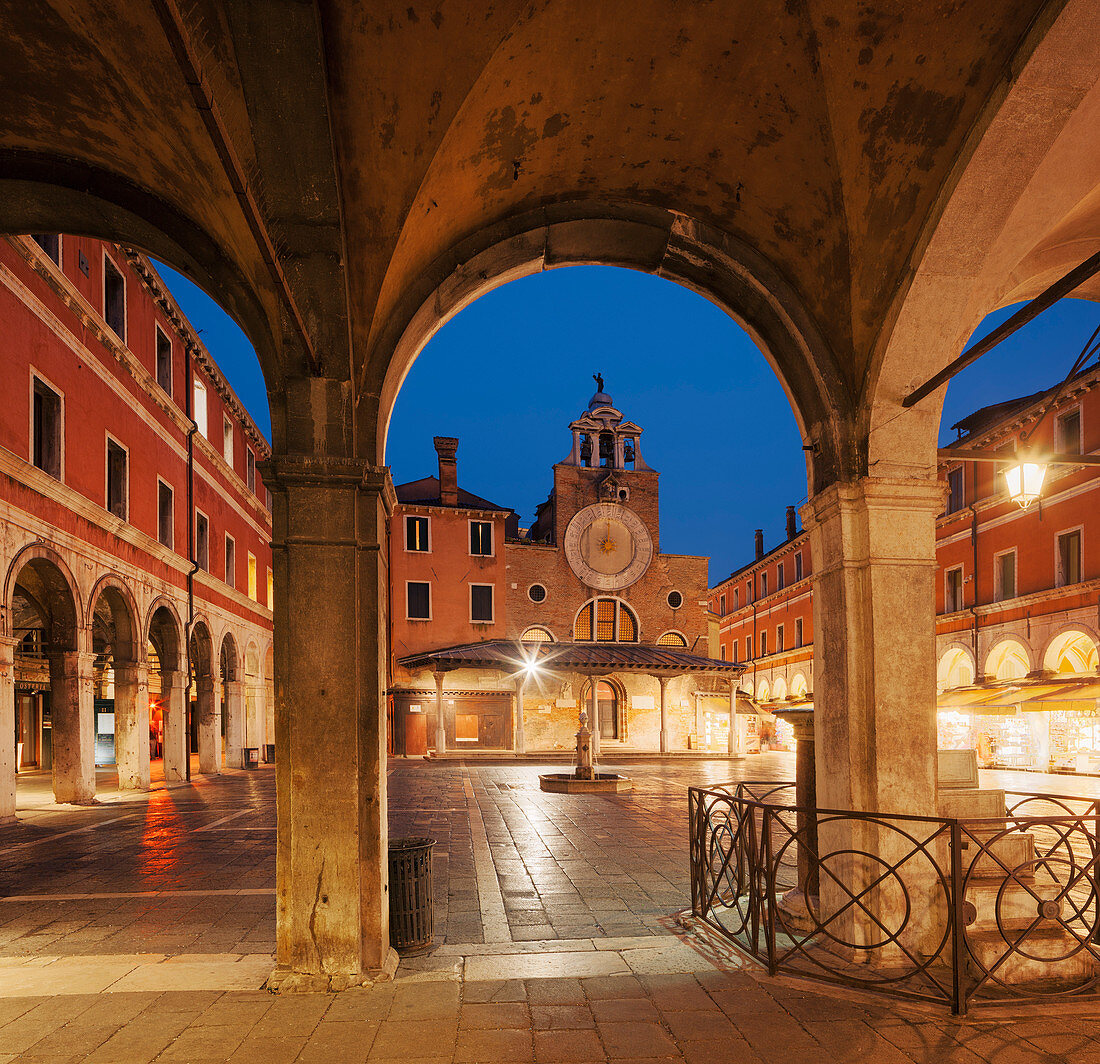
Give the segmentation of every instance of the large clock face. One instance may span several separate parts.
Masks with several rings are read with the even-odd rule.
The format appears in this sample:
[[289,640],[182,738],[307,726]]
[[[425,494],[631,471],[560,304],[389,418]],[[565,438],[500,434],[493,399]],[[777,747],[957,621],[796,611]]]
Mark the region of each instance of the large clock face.
[[653,549],[651,538],[643,522],[633,511],[615,503],[602,503],[586,507],[573,516],[566,529],[564,546],[567,559],[575,574],[590,588],[609,591],[620,590],[633,584],[645,573],[652,559]]

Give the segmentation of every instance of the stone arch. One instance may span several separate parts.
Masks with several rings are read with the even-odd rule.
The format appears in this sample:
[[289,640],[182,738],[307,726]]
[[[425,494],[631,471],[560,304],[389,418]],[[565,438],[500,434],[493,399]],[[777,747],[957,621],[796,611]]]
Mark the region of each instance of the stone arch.
[[145,660],[145,646],[142,637],[141,614],[132,591],[122,578],[116,574],[108,573],[99,579],[89,595],[88,606],[89,623],[93,629],[93,641],[97,620],[110,626],[112,657],[116,663],[139,663]]
[[215,663],[214,644],[209,624],[204,615],[199,615],[191,627],[189,643],[192,674],[196,677],[213,677],[215,672]]
[[940,691],[973,684],[976,678],[976,667],[972,649],[962,644],[953,644],[944,650],[937,665],[937,683]]
[[219,647],[219,669],[222,680],[226,682],[234,682],[241,680],[242,666],[240,651],[235,637],[232,631],[228,629],[222,635]]
[[756,686],[755,699],[758,703],[763,703],[770,700],[771,690],[768,680],[765,678],[761,678]]
[[[970,133],[954,170],[910,255],[910,268],[873,349],[858,435],[867,441],[868,464],[884,476],[903,474],[931,475],[935,469],[937,436],[945,387],[908,409],[900,405],[905,396],[960,353],[987,313],[1034,296],[1100,248],[1100,186],[1094,161],[1100,154],[1100,42],[1095,31],[1095,9],[1089,0],[1070,0],[1051,17],[1036,20],[1023,46],[1018,70],[1005,90],[991,95]],[[1100,297],[1100,278],[1095,277],[1074,291],[1075,298]]]
[[77,583],[68,564],[54,549],[43,543],[34,543],[21,549],[8,567],[3,592],[2,633],[12,638],[18,638],[19,623],[16,614],[16,585],[20,587],[20,597],[27,602],[32,612],[38,615],[48,633],[50,644],[69,649],[79,649],[85,627],[85,611]]
[[531,625],[526,628],[519,637],[521,641],[532,642],[545,642],[552,643],[556,641],[552,632],[546,625]]
[[182,671],[185,667],[183,635],[185,627],[173,601],[165,596],[160,596],[149,606],[144,627],[146,644],[151,643],[156,651],[160,672]]
[[1044,670],[1058,674],[1096,674],[1098,670],[1098,642],[1096,636],[1080,624],[1066,627],[1050,639],[1043,653],[1042,659]]
[[552,268],[598,264],[625,267],[661,276],[705,297],[734,319],[750,336],[780,380],[806,445],[810,494],[851,471],[851,442],[846,435],[852,409],[850,394],[833,353],[793,288],[763,255],[731,235],[679,213],[638,206],[602,205],[586,201],[566,203],[510,217],[466,239],[422,272],[371,340],[360,382],[362,392],[380,395],[378,410],[365,403],[358,406],[360,440],[374,440],[372,459],[382,465],[390,419],[399,390],[413,362],[437,330],[480,296],[505,283]]
[[778,701],[786,699],[788,695],[788,689],[787,682],[784,676],[780,675],[775,678],[772,687],[771,695],[773,701]]
[[662,633],[656,641],[656,645],[680,648],[687,648],[688,642],[684,634],[679,629],[669,629]]
[[1024,679],[1034,668],[1031,650],[1022,640],[1012,636],[1007,636],[998,640],[991,648],[986,657],[984,674],[996,680]]
[[790,696],[797,699],[806,697],[808,693],[808,685],[804,674],[800,672],[796,672],[792,678],[790,686]]

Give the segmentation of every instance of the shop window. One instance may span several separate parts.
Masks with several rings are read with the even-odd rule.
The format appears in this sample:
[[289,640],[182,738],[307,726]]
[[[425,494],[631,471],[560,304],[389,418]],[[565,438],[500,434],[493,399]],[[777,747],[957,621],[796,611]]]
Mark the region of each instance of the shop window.
[[171,487],[158,479],[158,539],[161,544],[171,550],[174,546],[174,494]]
[[199,379],[195,378],[192,383],[192,419],[203,436],[209,438],[208,429],[207,389]]
[[231,587],[236,587],[235,574],[235,540],[227,533],[225,539],[225,582]]
[[779,562],[777,568],[777,590],[782,590],[785,586],[785,568],[783,562]]
[[256,494],[256,459],[255,454],[251,448],[246,447],[246,483],[248,488],[252,493]]
[[1056,420],[1056,433],[1055,450],[1061,453],[1072,454],[1081,454],[1082,439],[1081,428],[1081,412],[1079,407],[1058,416]]
[[413,581],[407,581],[407,619],[430,620],[430,586],[429,582]]
[[223,458],[232,469],[234,460],[234,428],[232,420],[228,417],[223,415]]
[[61,239],[59,234],[32,234],[32,239],[55,264],[61,266]]
[[420,516],[406,516],[406,550],[412,552],[429,552],[429,518]]
[[172,345],[170,339],[158,324],[155,329],[156,365],[156,379],[161,388],[170,396],[172,395]]
[[776,652],[779,653],[783,652],[785,648],[784,646],[785,626],[781,624],[777,626],[776,643]]
[[795,646],[800,649],[804,644],[803,621],[802,617],[795,620]]
[[110,259],[104,254],[104,290],[103,317],[107,324],[121,341],[126,342],[126,313],[125,282],[121,273]]
[[666,647],[687,648],[687,642],[684,636],[678,632],[674,631],[667,631],[660,636],[657,641],[657,645]]
[[247,562],[248,596],[254,601],[258,601],[258,579],[257,558],[252,554],[248,552]]
[[194,562],[204,571],[209,572],[209,519],[200,511],[196,511],[195,522],[195,553]]
[[1081,530],[1077,529],[1060,534],[1057,538],[1057,586],[1064,586],[1081,582],[1082,557],[1081,546]]
[[128,454],[125,448],[108,436],[106,447],[106,507],[110,513],[123,520],[127,520],[128,480]]
[[32,460],[34,465],[56,479],[62,480],[63,422],[63,405],[61,396],[37,377],[33,378],[33,447]]
[[494,619],[493,602],[493,585],[471,584],[471,622],[476,623],[492,623]]
[[948,471],[947,477],[949,490],[946,513],[951,514],[963,508],[965,503],[964,484],[964,472],[962,466],[958,466]]
[[963,598],[963,571],[960,566],[947,571],[945,575],[945,613],[952,613],[964,609]]
[[470,554],[476,556],[492,556],[493,550],[492,523],[488,521],[470,521]]
[[456,742],[477,742],[479,737],[478,727],[479,723],[479,715],[475,713],[455,713],[455,736]]
[[998,601],[1014,598],[1017,593],[1016,568],[1016,551],[1010,551],[995,557],[995,593]]

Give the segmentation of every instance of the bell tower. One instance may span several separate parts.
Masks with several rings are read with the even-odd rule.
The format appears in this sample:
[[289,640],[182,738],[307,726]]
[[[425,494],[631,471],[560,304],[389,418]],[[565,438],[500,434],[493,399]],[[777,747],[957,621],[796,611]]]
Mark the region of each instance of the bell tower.
[[571,423],[572,446],[569,456],[554,467],[553,518],[553,541],[561,545],[568,521],[580,510],[597,502],[614,502],[634,511],[647,527],[656,549],[659,529],[658,500],[658,473],[646,464],[642,456],[640,443],[642,430],[637,424],[626,419],[606,391],[602,374],[593,374],[597,389],[578,418]]

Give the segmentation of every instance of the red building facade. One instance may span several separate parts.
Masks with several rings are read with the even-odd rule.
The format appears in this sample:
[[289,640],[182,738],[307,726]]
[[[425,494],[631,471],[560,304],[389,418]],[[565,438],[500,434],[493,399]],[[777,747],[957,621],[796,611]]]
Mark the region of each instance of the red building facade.
[[[1096,454],[1100,449],[1100,367],[1081,372],[1044,415],[1045,392],[979,410],[956,425],[960,438],[940,457],[946,510],[937,523],[937,631],[940,748],[977,748],[982,765],[1081,771],[1100,771],[1100,687],[1097,683],[1097,648],[1100,643],[1100,473],[1096,465],[1048,465],[1041,499],[1024,510],[1008,497],[1002,464],[954,458],[951,451],[1011,452],[1026,445],[1039,453]],[[773,709],[813,699],[811,563],[808,536],[795,530],[793,508],[788,515],[788,540],[764,555],[758,535],[757,560],[710,589],[710,609],[717,622],[720,653],[748,665],[741,688],[758,702]],[[790,745],[781,724],[777,745]]]
[[162,757],[166,779],[188,774],[188,749],[198,751],[202,772],[241,764],[246,748],[266,748],[274,739],[268,711],[272,622],[269,501],[255,463],[269,456],[266,442],[144,255],[89,238],[41,235],[0,239],[0,317],[6,342],[0,355],[0,386],[7,397],[0,438],[0,731],[15,735],[14,752],[5,741],[0,754],[0,816],[14,811],[16,770],[52,769],[58,801],[86,801],[95,796],[95,763],[117,763],[122,787],[148,788],[151,758]]

